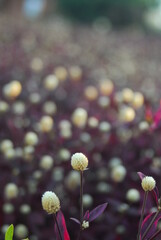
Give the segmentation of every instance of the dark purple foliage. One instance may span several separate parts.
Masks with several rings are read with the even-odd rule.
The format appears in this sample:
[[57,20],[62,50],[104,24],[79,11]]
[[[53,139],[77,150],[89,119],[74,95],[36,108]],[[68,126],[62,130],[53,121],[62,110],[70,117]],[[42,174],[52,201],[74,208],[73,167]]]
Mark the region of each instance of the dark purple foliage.
[[[63,240],[70,240],[70,239],[66,226],[66,224],[64,216],[61,210],[57,213],[57,214],[56,216],[58,224],[60,229],[61,235]],[[56,240],[60,240],[60,237],[58,229],[56,223],[55,224],[54,228],[55,230]]]
[[[144,220],[142,224],[141,231],[141,240],[142,240],[142,236],[143,236],[146,230],[154,217],[156,213],[156,212],[149,214]],[[155,233],[157,229],[158,222],[161,218],[161,213],[159,213],[155,219],[154,223],[153,223],[151,228],[149,230],[146,236],[145,235],[145,239],[150,239]]]
[[89,220],[90,213],[88,209],[84,215],[83,219],[86,221],[90,221]]

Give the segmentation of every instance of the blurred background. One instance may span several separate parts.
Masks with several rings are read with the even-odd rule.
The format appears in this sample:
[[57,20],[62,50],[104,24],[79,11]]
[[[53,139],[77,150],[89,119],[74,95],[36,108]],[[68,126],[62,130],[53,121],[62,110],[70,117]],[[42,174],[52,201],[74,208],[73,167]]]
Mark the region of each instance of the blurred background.
[[[72,153],[83,152],[89,159],[89,170],[85,171],[84,196],[83,200],[85,209],[92,209],[99,204],[109,202],[106,212],[96,221],[90,224],[90,228],[83,232],[83,240],[111,240],[136,239],[137,230],[143,194],[137,172],[140,171],[153,176],[160,188],[161,158],[160,110],[161,82],[161,2],[156,0],[50,0],[0,0],[0,188],[0,237],[4,239],[4,234],[8,225],[13,223],[15,227],[15,240],[22,239],[27,237],[31,240],[54,240],[54,225],[52,217],[44,212],[41,205],[41,195],[48,190],[53,191],[59,196],[61,203],[61,208],[65,216],[71,239],[75,239],[79,230],[79,226],[68,218],[72,217],[79,218],[79,173],[72,170],[70,161]],[[151,196],[146,211],[155,211],[156,205]]]

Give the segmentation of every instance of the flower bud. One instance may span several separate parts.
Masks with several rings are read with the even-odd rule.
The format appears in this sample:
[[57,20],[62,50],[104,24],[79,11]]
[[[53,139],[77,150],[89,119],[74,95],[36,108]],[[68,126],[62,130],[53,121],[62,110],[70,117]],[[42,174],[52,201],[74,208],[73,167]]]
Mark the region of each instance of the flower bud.
[[55,193],[51,191],[47,191],[43,194],[42,199],[42,206],[45,211],[49,214],[54,214],[60,210],[60,203],[59,199]]
[[156,182],[153,177],[149,176],[145,176],[147,177],[144,177],[141,183],[142,187],[144,191],[151,191],[155,188]]
[[85,229],[89,227],[89,222],[84,220],[82,224],[82,229]]
[[73,153],[71,160],[71,164],[74,170],[83,171],[87,168],[88,164],[88,160],[86,156],[82,153],[75,153],[74,155]]

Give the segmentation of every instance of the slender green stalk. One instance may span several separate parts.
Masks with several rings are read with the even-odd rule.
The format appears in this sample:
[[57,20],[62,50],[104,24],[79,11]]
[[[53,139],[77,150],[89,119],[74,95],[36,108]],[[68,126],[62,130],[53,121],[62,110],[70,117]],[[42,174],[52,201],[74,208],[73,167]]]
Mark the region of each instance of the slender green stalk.
[[160,211],[158,210],[151,221],[149,225],[144,233],[142,237],[142,240],[145,238],[148,232],[151,228],[154,222]]
[[147,190],[144,194],[144,198],[142,208],[141,215],[139,223],[138,233],[137,236],[137,240],[140,240],[140,235],[141,227],[144,215],[145,208],[147,200],[148,195],[148,191]]
[[60,239],[60,240],[64,240],[63,239],[61,235],[61,232],[57,221],[56,214],[53,214],[55,222],[56,222],[56,224],[58,231]]
[[79,240],[81,239],[82,228],[83,218],[83,171],[80,171],[80,229],[78,239]]
[[83,171],[81,171],[80,174],[81,181],[80,192],[80,221],[82,225],[83,222]]

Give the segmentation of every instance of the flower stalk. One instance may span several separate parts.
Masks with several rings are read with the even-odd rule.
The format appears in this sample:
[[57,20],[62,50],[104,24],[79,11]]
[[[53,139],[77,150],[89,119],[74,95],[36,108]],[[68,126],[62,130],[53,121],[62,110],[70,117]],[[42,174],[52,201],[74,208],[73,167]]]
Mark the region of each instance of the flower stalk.
[[144,240],[144,239],[146,236],[148,232],[151,228],[154,222],[160,211],[161,210],[158,210],[151,221],[149,225],[144,233],[142,237],[142,240]]
[[62,235],[61,237],[61,232],[59,226],[56,216],[56,214],[53,214],[54,219],[57,227],[60,239],[61,240],[63,240]]
[[145,208],[147,200],[148,195],[148,191],[147,190],[144,194],[144,198],[142,208],[141,215],[139,223],[138,233],[137,236],[137,240],[140,240],[140,235],[141,227],[144,215]]

